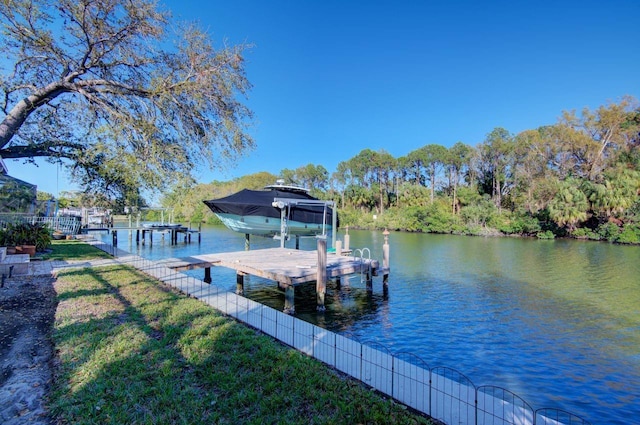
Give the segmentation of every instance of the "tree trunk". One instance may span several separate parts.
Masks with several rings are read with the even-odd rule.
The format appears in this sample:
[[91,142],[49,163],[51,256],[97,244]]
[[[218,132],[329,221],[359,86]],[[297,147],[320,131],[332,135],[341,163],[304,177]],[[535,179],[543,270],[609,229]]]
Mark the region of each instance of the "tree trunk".
[[435,167],[433,164],[431,167],[431,184],[430,203],[432,204],[434,203],[435,187]]
[[457,175],[457,171],[452,171],[452,176],[451,183],[453,186],[453,197],[452,208],[452,212],[454,216],[457,214],[457,207],[456,209],[457,203],[457,180],[458,176]]
[[9,112],[0,124],[0,150],[8,145],[11,140],[24,123],[30,114],[46,103],[63,93],[69,91],[64,87],[63,83],[57,82],[52,83],[19,101]]

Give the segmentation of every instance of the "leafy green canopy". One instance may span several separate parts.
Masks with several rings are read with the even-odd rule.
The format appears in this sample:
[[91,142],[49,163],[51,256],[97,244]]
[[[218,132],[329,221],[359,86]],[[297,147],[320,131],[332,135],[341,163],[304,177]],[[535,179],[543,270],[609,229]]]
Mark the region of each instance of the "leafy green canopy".
[[223,167],[255,144],[246,131],[253,113],[238,100],[252,87],[244,74],[243,52],[247,46],[239,46],[215,48],[207,35],[194,25],[171,26],[169,13],[159,9],[154,0],[4,0],[0,4],[2,40],[0,52],[8,60],[0,71],[0,157],[33,160],[37,157],[44,157],[53,162],[67,160],[71,174],[86,190],[122,196],[139,188],[158,189],[192,172],[196,166]]

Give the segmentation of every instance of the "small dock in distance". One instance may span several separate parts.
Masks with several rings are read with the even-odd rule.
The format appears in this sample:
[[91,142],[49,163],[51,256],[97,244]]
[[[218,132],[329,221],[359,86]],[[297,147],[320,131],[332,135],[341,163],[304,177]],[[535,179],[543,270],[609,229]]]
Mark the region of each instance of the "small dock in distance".
[[201,241],[201,229],[192,229],[186,226],[180,225],[164,225],[143,226],[116,227],[92,226],[88,226],[81,228],[81,233],[98,232],[111,232],[113,240],[113,245],[117,246],[118,231],[128,231],[130,239],[135,231],[136,244],[145,244],[146,238],[149,235],[149,243],[153,245],[153,236],[154,232],[160,233],[163,238],[165,233],[169,235],[171,245],[177,245],[179,236],[182,235],[185,243],[191,243],[191,234],[197,234],[199,244]]
[[379,261],[366,258],[326,253],[326,241],[322,240],[318,243],[320,250],[308,251],[284,248],[274,248],[246,251],[196,255],[189,257],[167,259],[157,262],[167,267],[179,271],[205,268],[205,282],[211,283],[210,267],[218,266],[235,269],[237,277],[237,293],[243,293],[244,275],[252,275],[275,281],[285,292],[285,312],[292,314],[295,312],[294,299],[295,287],[304,283],[316,281],[317,305],[319,310],[324,310],[324,297],[327,279],[339,279],[345,276],[361,273],[366,279],[368,288],[371,284],[372,276],[384,275],[383,281],[386,286],[389,272],[388,262],[381,268]]

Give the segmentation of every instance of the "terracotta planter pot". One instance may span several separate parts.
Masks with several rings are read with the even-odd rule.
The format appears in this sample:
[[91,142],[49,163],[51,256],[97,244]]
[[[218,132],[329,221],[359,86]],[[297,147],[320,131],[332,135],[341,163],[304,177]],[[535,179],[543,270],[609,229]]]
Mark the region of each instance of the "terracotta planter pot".
[[19,246],[16,246],[16,253],[21,254],[28,254],[31,256],[35,256],[36,252],[36,248],[35,245],[23,245]]

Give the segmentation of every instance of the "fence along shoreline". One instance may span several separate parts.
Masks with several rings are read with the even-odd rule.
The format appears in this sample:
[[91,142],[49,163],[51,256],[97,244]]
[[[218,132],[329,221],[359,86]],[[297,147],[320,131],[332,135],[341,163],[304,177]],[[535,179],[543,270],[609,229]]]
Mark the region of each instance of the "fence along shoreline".
[[127,264],[151,276],[189,296],[193,297],[305,354],[318,360],[358,380],[403,404],[446,424],[487,425],[501,424],[538,425],[592,425],[588,421],[577,415],[562,409],[547,407],[535,409],[521,397],[505,388],[489,385],[476,386],[470,379],[455,369],[441,366],[431,367],[416,355],[404,353],[391,354],[384,345],[378,344],[367,345],[317,326],[234,293],[169,268],[156,262],[134,255],[101,241],[86,240],[91,244],[112,255],[122,264]]

